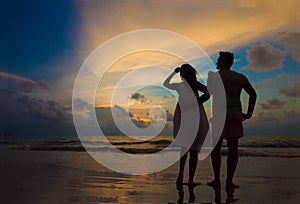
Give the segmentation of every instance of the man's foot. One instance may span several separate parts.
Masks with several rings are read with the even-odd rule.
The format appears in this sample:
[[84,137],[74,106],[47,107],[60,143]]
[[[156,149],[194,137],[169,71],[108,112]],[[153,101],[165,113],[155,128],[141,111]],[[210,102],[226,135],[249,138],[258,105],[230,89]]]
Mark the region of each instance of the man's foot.
[[208,182],[207,181],[207,185],[214,188],[220,189],[221,187],[221,185],[220,181],[212,180],[214,181]]

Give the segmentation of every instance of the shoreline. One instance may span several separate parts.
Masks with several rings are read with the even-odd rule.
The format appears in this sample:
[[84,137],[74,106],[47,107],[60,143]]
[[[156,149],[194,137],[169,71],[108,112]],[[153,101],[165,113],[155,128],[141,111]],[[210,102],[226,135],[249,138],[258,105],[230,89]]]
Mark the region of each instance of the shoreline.
[[[136,176],[127,175],[114,172],[104,167],[91,158],[86,152],[10,150],[1,147],[0,151],[1,199],[5,203],[176,203],[179,199],[175,184],[178,168],[178,162],[168,168],[160,172],[152,174]],[[235,196],[241,199],[235,203],[296,203],[300,201],[300,190],[297,189],[300,185],[300,158],[253,157],[240,157],[234,182],[241,186],[236,190]],[[204,184],[212,179],[212,171],[209,158],[207,158],[203,161],[199,161],[195,177],[195,181],[202,184],[194,188],[195,203],[214,203],[215,195],[213,190]],[[224,203],[226,197],[224,188],[224,184],[226,171],[226,157],[222,157],[222,189],[221,196]],[[184,201],[188,201],[189,195],[189,189],[184,185]],[[187,161],[185,173],[185,179],[186,181],[188,170],[188,163]]]

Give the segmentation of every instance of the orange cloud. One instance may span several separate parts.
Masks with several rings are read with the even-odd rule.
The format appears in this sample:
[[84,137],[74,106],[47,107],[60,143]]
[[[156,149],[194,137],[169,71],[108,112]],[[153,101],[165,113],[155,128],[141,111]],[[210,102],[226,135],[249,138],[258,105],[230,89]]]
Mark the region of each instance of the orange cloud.
[[218,0],[204,1],[189,0],[185,1],[179,1],[169,0],[161,2],[154,0],[152,1],[89,1],[79,7],[83,17],[82,48],[91,50],[95,48],[105,41],[116,35],[133,30],[153,28],[158,29],[164,29],[180,33],[190,38],[196,42],[209,52],[214,52],[221,49],[229,49],[232,47],[244,44],[281,31],[300,31],[298,22],[299,16],[298,9],[300,5],[299,1],[295,0],[278,1],[268,0],[259,1],[257,0],[236,0],[222,1]]

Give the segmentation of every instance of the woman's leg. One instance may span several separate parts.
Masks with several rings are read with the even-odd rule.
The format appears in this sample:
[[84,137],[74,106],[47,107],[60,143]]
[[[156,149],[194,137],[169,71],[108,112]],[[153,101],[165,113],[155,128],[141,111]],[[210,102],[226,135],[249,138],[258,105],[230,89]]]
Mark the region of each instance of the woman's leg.
[[188,183],[192,185],[193,184],[195,183],[193,181],[196,169],[197,168],[198,158],[199,151],[195,150],[190,150],[189,168],[189,178]]
[[181,153],[179,154],[181,154],[180,163],[179,171],[176,183],[178,184],[182,184],[183,183],[183,179],[184,169],[187,158],[187,152],[184,152],[187,150],[181,149]]

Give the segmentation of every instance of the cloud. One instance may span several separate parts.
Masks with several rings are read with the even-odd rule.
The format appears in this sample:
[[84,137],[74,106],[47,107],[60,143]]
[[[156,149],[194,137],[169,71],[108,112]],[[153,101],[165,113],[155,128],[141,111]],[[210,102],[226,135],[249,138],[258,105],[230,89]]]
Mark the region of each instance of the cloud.
[[240,6],[243,8],[256,8],[259,4],[257,0],[240,0],[239,3],[240,1]]
[[284,110],[282,115],[277,115],[276,117],[273,113],[269,112],[260,112],[250,120],[246,120],[245,125],[245,130],[246,134],[251,135],[251,134],[256,135],[268,134],[275,135],[273,134],[280,135],[298,135],[300,134],[299,123],[300,115],[299,113],[294,111],[295,110],[290,111],[286,111]]
[[162,97],[168,99],[173,99],[177,97],[174,95],[166,95]]
[[267,44],[262,44],[264,45],[257,45],[253,46],[250,50],[247,50],[247,58],[249,62],[248,66],[243,67],[242,70],[246,70],[250,69],[255,71],[258,72],[271,70],[278,69],[282,67],[282,63],[286,55],[285,52],[278,49],[273,48],[271,45]]
[[288,97],[296,98],[300,98],[300,84],[297,80],[292,78],[291,76],[285,74],[281,74],[277,76],[288,81],[291,85],[280,85],[278,88],[278,92]]
[[149,100],[142,94],[137,92],[133,94],[132,93],[131,99],[133,99],[137,101],[138,101],[143,104],[144,103],[145,103]]
[[[131,113],[127,111],[122,107],[117,105],[113,106],[115,107],[95,107],[97,117],[99,124],[105,135],[124,135],[116,125],[112,115],[112,111],[116,111],[114,113],[117,115],[120,122],[128,123],[125,121],[121,121],[126,118],[121,118],[123,117],[128,117],[128,113],[130,115],[132,123],[136,125],[139,128],[145,128],[149,126],[151,124],[148,122],[146,122],[136,117]],[[169,119],[161,133],[158,135],[162,135],[164,136],[168,135],[172,135],[172,123],[170,122],[172,115],[167,113],[167,116]],[[147,114],[145,114],[152,118],[150,122],[155,124],[155,123],[160,121],[161,115],[158,110],[153,113]]]
[[300,64],[300,46],[299,48],[300,42],[300,33],[283,33],[281,38],[280,41],[281,42],[284,44],[286,48],[286,52],[289,54],[291,54],[293,60],[298,63],[299,66]]
[[46,135],[74,135],[75,133],[72,121],[71,107],[65,106],[54,100],[44,100],[28,95],[29,94],[34,94],[42,89],[50,89],[50,86],[47,81],[43,80],[39,81],[34,81],[24,77],[3,72],[0,72],[0,116],[0,133],[7,132],[18,135],[37,135],[41,136]]
[[19,103],[23,104],[26,109],[27,112],[33,115],[43,118],[52,120],[56,120],[67,121],[71,120],[71,116],[70,107],[66,107],[55,101],[50,100],[46,101],[28,96],[24,96],[19,99]]
[[172,123],[174,115],[172,113],[171,114],[169,110],[165,110],[165,112],[163,112],[163,110],[159,108],[155,109],[156,108],[152,109],[150,113],[148,112],[145,114],[150,118],[151,122],[155,122],[153,123],[164,121],[166,118],[166,121],[171,121]]
[[[260,82],[254,83],[254,87],[257,88],[267,88],[272,86],[277,87],[277,92],[287,97],[296,99],[300,97],[300,90],[299,75],[295,75],[293,76],[286,74],[279,74],[275,77],[264,80]],[[285,103],[287,102],[280,101],[276,98],[272,98],[274,99],[269,100],[265,103],[261,103],[260,106],[264,109],[268,109],[279,108],[281,107],[276,107],[282,105],[279,103]]]
[[[170,59],[169,57],[170,55],[147,51],[145,52],[140,52],[132,54],[121,59],[114,63],[104,75],[99,84],[96,97],[96,102],[97,106],[109,106],[112,98],[114,94],[127,97],[131,97],[132,94],[136,92],[145,93],[137,90],[136,87],[140,87],[152,85],[162,86],[162,83],[170,73],[172,70],[167,68],[173,68],[176,66],[170,65],[170,62],[177,58],[174,57]],[[175,75],[174,80],[180,81],[180,77]],[[132,102],[141,103],[142,101],[131,100]],[[146,102],[148,103],[152,98],[148,97]],[[117,101],[116,100],[116,104],[121,104],[121,102]],[[129,94],[127,90],[132,90]],[[180,64],[182,64],[182,60],[180,60]],[[148,77],[150,76],[156,76],[154,77]],[[114,99],[118,100],[118,97]],[[168,58],[169,60],[165,59]]]
[[263,112],[259,112],[256,118],[257,121],[263,122],[267,122],[277,120],[275,116],[274,117],[273,113],[267,112],[269,113]]
[[40,89],[50,89],[50,85],[47,81],[43,80],[39,81],[34,81],[30,79],[20,76],[4,72],[0,72],[0,88],[14,91],[18,92],[22,92],[27,93],[36,91]]
[[37,81],[37,84],[41,87],[45,89],[49,89],[47,90],[51,89],[51,85],[45,80],[39,80],[41,81]]
[[294,75],[293,77],[287,74],[278,74],[276,77],[270,78],[260,82],[254,83],[254,87],[257,88],[267,88],[274,85],[279,84],[278,88],[277,89],[279,93],[284,95],[288,97],[297,98],[299,98],[300,96],[300,88],[299,77],[298,75]]
[[[114,121],[112,114],[112,108],[110,107],[96,107],[95,110],[99,126],[100,126],[102,130],[105,135],[123,135],[123,133],[119,130]],[[121,110],[121,107],[116,108],[118,109]],[[122,113],[124,112],[122,111],[121,111]]]
[[[33,93],[41,89],[50,89],[50,86],[48,82],[44,80],[38,81],[34,81],[24,77],[4,72],[0,72],[0,94],[2,99],[1,102],[1,109],[2,115],[6,115],[11,116],[10,112],[14,114],[11,114],[17,117],[13,118],[18,121],[17,115],[18,111],[21,117],[23,113],[29,117],[36,117],[36,119],[41,118],[51,120],[70,120],[71,116],[70,107],[66,107],[55,101],[51,100],[45,100],[39,99],[25,94],[29,93]],[[22,125],[23,122],[19,121]],[[3,113],[7,112],[7,114]],[[16,114],[12,112],[16,112]]]
[[288,97],[299,98],[300,98],[300,83],[293,83],[292,86],[281,85],[278,89],[279,93],[280,93]]
[[116,105],[115,104],[113,108],[112,106],[112,110],[115,111],[115,114],[120,117],[125,116],[127,117],[128,116],[132,118],[133,116],[134,115],[130,112],[126,111],[123,107]]
[[[283,30],[290,30],[291,27],[299,27],[296,20],[298,15],[296,11],[299,4],[297,1],[291,1],[277,2],[270,0],[263,1],[251,0],[243,0],[239,1],[233,0],[227,2],[218,0],[210,1],[205,1],[190,0],[186,2],[168,0],[163,3],[156,1],[115,1],[105,2],[100,0],[98,1],[85,1],[77,5],[82,19],[81,39],[78,43],[83,54],[81,56],[84,60],[89,53],[103,43],[120,34],[141,29],[155,28],[173,31],[188,37],[202,47],[206,52],[210,54],[214,53],[218,50],[225,49],[227,50],[239,46],[243,46],[266,37],[274,37],[273,34]],[[172,68],[174,63],[179,61],[177,58],[153,52],[148,53],[128,53],[129,55],[119,60],[114,64],[110,68],[108,72],[112,73],[127,70],[134,70],[149,65],[149,61],[153,65],[167,65]],[[132,86],[149,79],[150,72],[145,75],[132,81],[128,79],[128,86]],[[109,99],[103,97],[96,100],[99,106],[110,105]],[[113,87],[118,81],[111,77],[103,85],[107,87]],[[172,41],[170,42],[164,42],[160,48],[179,47]],[[157,75],[154,79],[160,83],[163,81],[165,76],[162,77]],[[107,50],[104,57],[107,55],[115,54],[115,50]],[[99,93],[111,96],[108,90],[102,91]],[[138,42],[132,42],[132,46]],[[181,49],[186,53],[185,48]]]
[[9,90],[1,89],[0,94],[1,99],[0,102],[0,134],[6,132],[18,135],[28,135],[32,136],[37,135],[39,136],[48,135],[54,136],[59,135],[74,135],[75,133],[72,121],[71,108],[63,105],[55,101],[50,100],[46,101],[29,96],[25,95]]
[[90,117],[91,110],[95,107],[91,104],[87,103],[87,102],[82,100],[78,98],[74,100],[73,101],[73,114],[75,114],[81,117],[86,119]]
[[292,120],[296,120],[299,121],[300,117],[300,114],[293,110],[289,111],[284,111],[284,115],[286,119]]
[[[104,2],[100,0],[98,1],[85,1],[84,5],[78,3],[78,8],[81,13],[83,29],[81,31],[81,47],[90,50],[116,35],[138,29],[154,28],[170,30],[184,35],[190,38],[200,45],[207,51],[216,51],[225,48],[229,49],[238,45],[241,45],[268,36],[273,33],[284,30],[299,30],[298,14],[299,2],[295,0],[289,0],[280,2],[271,0],[260,1],[254,0],[239,0],[222,1],[218,0],[208,1],[201,1],[195,0],[181,1],[167,0],[162,3],[159,1],[116,1]],[[219,22],[222,18],[222,23]]]
[[98,122],[101,128],[105,135],[121,135],[125,134],[121,132],[121,131],[117,126],[113,117],[112,112],[114,112],[115,116],[117,116],[120,123],[124,123],[125,124],[129,122],[128,119],[128,115],[130,118],[131,122],[140,128],[144,128],[148,126],[149,124],[138,118],[139,119],[133,119],[134,115],[130,112],[129,112],[122,107],[117,105],[114,105],[114,107],[96,107],[95,109],[97,117]]
[[272,86],[275,82],[277,78],[271,78],[267,79],[263,81],[255,83],[252,85],[256,88],[266,88]]
[[272,99],[268,100],[264,103],[260,103],[261,108],[266,110],[271,109],[278,109],[283,107],[286,103],[285,101],[281,101],[278,99],[274,97]]

